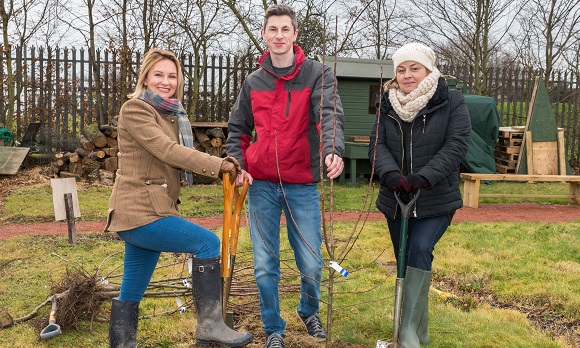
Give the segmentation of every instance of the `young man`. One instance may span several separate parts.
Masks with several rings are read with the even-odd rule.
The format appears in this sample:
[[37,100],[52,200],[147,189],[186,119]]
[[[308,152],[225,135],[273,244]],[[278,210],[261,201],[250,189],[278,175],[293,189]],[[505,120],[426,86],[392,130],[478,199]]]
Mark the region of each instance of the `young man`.
[[[301,48],[294,44],[298,35],[296,14],[291,7],[284,5],[271,5],[266,12],[262,34],[269,50],[258,60],[259,68],[245,79],[240,93],[230,115],[227,145],[228,153],[242,164],[242,174],[238,178],[238,185],[247,176],[251,184],[248,192],[251,240],[253,247],[255,268],[254,272],[259,291],[260,305],[263,328],[268,337],[265,347],[283,347],[286,323],[280,314],[278,286],[280,278],[280,218],[283,210],[286,217],[289,242],[294,252],[297,267],[301,273],[300,286],[301,294],[297,311],[309,334],[321,342],[327,338],[318,312],[323,261],[320,250],[322,241],[321,228],[321,217],[317,184],[320,180],[320,156],[323,156],[327,178],[334,179],[340,175],[344,167],[343,161],[344,143],[343,129],[344,117],[340,98],[334,96],[334,78],[331,69],[318,62],[306,58]],[[324,143],[320,149],[320,131]]]

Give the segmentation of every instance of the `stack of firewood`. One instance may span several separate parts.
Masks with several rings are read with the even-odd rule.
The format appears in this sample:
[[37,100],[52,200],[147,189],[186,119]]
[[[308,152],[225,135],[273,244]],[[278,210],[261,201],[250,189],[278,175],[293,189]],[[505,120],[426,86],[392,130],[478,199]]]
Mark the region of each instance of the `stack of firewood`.
[[110,124],[106,125],[91,124],[87,126],[82,130],[82,134],[78,139],[80,146],[72,152],[61,152],[55,154],[51,167],[53,174],[58,177],[73,177],[79,180],[86,180],[94,182],[99,182],[106,185],[112,185],[114,180],[115,173],[118,167],[117,154],[118,150],[117,141],[117,136],[116,117]]
[[[99,182],[106,185],[113,185],[116,171],[118,167],[117,152],[118,152],[116,118],[110,124],[106,125],[91,124],[82,129],[82,135],[78,138],[79,147],[72,152],[64,152],[56,153],[50,169],[54,177],[73,177],[79,180],[87,180],[93,182]],[[216,156],[221,157],[226,157],[226,136],[224,132],[225,128],[215,124],[208,123],[193,125],[194,143],[194,149]],[[200,183],[206,183],[207,179],[199,177]]]
[[193,128],[194,138],[194,148],[201,152],[205,152],[211,155],[219,157],[225,157],[226,153],[226,135],[225,135],[222,127],[217,127],[208,122],[207,125],[197,124],[194,123]]

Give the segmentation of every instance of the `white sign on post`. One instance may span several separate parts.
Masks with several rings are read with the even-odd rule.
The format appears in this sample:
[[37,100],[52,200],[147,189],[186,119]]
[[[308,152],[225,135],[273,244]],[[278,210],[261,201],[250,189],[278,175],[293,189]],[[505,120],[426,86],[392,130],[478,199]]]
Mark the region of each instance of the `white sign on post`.
[[67,192],[72,194],[74,217],[77,218],[81,216],[80,211],[76,186],[76,180],[73,178],[60,178],[58,179],[51,179],[51,184],[55,217],[55,221],[65,220],[67,219],[66,212],[66,206],[64,197]]

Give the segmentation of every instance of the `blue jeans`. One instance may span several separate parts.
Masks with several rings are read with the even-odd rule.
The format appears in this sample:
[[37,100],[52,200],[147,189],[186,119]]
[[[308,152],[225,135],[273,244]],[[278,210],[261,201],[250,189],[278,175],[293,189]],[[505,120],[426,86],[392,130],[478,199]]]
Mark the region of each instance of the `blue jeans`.
[[300,298],[298,309],[299,314],[311,316],[319,311],[320,283],[323,264],[320,250],[322,242],[319,196],[316,184],[283,184],[283,187],[278,184],[265,181],[254,180],[248,191],[249,212],[250,220],[250,233],[252,242],[254,259],[254,273],[259,292],[261,316],[265,333],[269,335],[274,333],[283,334],[286,328],[286,322],[281,318],[278,287],[280,279],[280,218],[283,210],[286,218],[288,237],[289,242],[294,252],[297,267],[301,274],[300,281]]
[[[418,219],[416,218],[410,218],[408,222],[407,259],[405,265],[427,271],[432,271],[433,252],[435,245],[440,239],[450,224],[450,217],[447,215],[438,216]],[[397,260],[398,258],[400,235],[401,217],[399,213],[394,221],[388,218],[387,221],[392,242]]]
[[139,302],[142,298],[157,264],[161,252],[190,253],[199,258],[207,258],[218,257],[220,252],[220,241],[218,236],[211,231],[180,217],[169,216],[131,230],[117,233],[125,242],[124,268],[119,300],[127,302]]

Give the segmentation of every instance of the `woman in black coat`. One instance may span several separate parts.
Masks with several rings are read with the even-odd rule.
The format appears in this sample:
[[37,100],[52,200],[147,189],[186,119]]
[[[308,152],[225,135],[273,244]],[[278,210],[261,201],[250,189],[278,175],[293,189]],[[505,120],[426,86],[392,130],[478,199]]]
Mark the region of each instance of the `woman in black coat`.
[[407,266],[403,292],[403,300],[399,339],[401,348],[415,348],[430,342],[427,329],[428,311],[428,291],[430,286],[433,255],[435,245],[449,226],[454,212],[463,205],[459,187],[459,166],[468,149],[471,127],[469,114],[462,94],[456,90],[449,90],[446,82],[435,65],[435,55],[432,49],[419,43],[409,43],[398,49],[392,56],[396,76],[385,84],[379,113],[371,134],[369,157],[380,180],[380,190],[376,205],[386,217],[395,253],[398,257],[401,216],[394,194],[398,192],[402,196],[417,194],[420,189],[420,195],[411,213],[408,226]]

